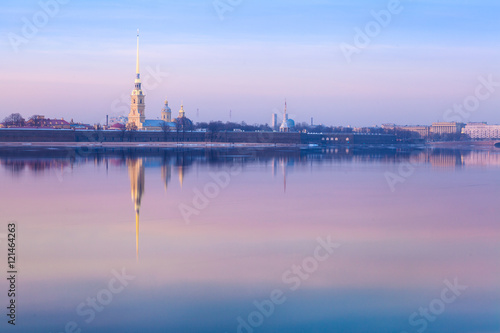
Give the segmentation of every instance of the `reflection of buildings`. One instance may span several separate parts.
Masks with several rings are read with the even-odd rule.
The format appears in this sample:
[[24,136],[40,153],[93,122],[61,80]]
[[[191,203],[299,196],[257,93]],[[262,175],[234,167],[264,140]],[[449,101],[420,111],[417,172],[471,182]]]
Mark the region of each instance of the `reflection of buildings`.
[[132,200],[134,203],[134,208],[136,215],[136,255],[138,260],[139,248],[139,216],[141,204],[142,196],[144,192],[145,182],[145,175],[143,161],[142,159],[129,159],[127,162],[130,180],[131,182],[131,192]]
[[[134,206],[136,222],[136,255],[138,260],[139,254],[139,228],[141,203],[145,188],[145,168],[156,168],[160,167],[162,182],[166,191],[171,180],[172,174],[172,167],[171,160],[167,158],[163,158],[160,162],[156,159],[144,158],[127,158],[126,162],[128,169],[131,186],[131,195]],[[182,188],[182,186],[184,177],[187,166],[185,161],[182,157],[176,161],[176,165],[178,172],[179,181]]]
[[184,167],[185,166],[181,165],[179,166],[178,167],[179,182],[181,186],[182,189],[184,177]]
[[42,174],[44,171],[53,169],[55,170],[59,169],[62,174],[67,167],[73,168],[73,162],[66,160],[32,159],[28,160],[14,159],[1,159],[0,163],[4,168],[10,170],[14,174],[18,174],[27,169],[35,174]]
[[451,152],[453,153],[431,153],[429,157],[430,164],[434,167],[445,168],[454,167],[458,167],[463,165],[462,160],[462,156],[459,152],[455,153]]
[[284,192],[286,192],[286,188],[287,170],[287,159],[283,158],[281,161],[282,170],[283,176]]
[[181,154],[177,156],[175,164],[177,168],[178,175],[179,181],[181,188],[182,188],[186,171],[188,166],[188,165],[193,162],[188,158],[187,158],[182,154]]
[[170,182],[171,176],[172,171],[171,166],[168,162],[169,161],[163,161],[162,165],[161,166],[161,176],[164,184],[165,190],[166,191],[168,187],[168,183]]
[[467,154],[462,155],[462,161],[464,165],[469,166],[493,166],[500,167],[500,153],[493,152],[487,151],[472,151]]
[[286,194],[287,184],[287,173],[289,165],[293,165],[293,161],[288,158],[288,157],[284,156],[277,159],[278,158],[273,158],[272,163],[272,169],[273,177],[275,177],[277,173],[278,165],[278,163],[281,168],[281,169],[283,177],[283,189]]

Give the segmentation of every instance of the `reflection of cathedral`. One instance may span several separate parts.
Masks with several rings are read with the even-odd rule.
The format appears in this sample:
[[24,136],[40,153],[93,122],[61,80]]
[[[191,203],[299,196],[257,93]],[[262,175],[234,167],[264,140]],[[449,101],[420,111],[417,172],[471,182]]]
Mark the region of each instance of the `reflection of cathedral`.
[[141,204],[142,196],[144,192],[145,180],[145,174],[144,167],[142,159],[129,159],[127,162],[131,184],[131,192],[132,200],[134,203],[134,207],[136,218],[136,255],[138,260],[139,248],[139,216]]
[[[128,169],[131,186],[131,195],[134,205],[136,224],[136,252],[137,260],[139,257],[139,227],[141,203],[145,188],[145,167],[151,167],[158,168],[158,163],[154,161],[142,158],[127,158],[126,162]],[[172,176],[172,162],[170,159],[164,158],[161,162],[160,168],[162,181],[166,192]],[[182,187],[185,171],[187,167],[183,158],[181,156],[180,160],[175,161],[179,179],[180,186]]]

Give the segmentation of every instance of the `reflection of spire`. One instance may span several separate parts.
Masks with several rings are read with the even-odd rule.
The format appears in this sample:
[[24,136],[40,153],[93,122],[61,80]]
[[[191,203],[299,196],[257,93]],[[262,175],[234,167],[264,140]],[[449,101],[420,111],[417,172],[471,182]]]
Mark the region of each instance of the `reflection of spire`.
[[142,159],[131,159],[127,161],[127,162],[131,184],[131,192],[132,200],[134,203],[134,208],[136,215],[136,255],[138,261],[139,247],[139,216],[141,204],[142,196],[144,192],[145,179],[144,172],[144,167]]
[[139,212],[137,209],[136,214],[136,259],[138,262],[139,254]]
[[283,177],[284,181],[284,193],[286,193],[286,189],[287,167],[287,162],[284,157],[281,162],[282,166]]

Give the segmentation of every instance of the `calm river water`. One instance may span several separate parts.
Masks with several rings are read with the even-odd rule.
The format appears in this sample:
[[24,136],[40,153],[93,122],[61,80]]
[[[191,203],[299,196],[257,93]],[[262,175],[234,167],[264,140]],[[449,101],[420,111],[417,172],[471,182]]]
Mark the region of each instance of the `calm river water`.
[[17,276],[16,285],[16,327],[7,324],[8,281],[2,277],[0,296],[3,318],[0,327],[1,332],[267,332],[305,333],[320,332],[500,332],[500,150],[469,150],[344,148],[318,149],[279,148],[273,149],[112,149],[26,148],[0,150],[0,228],[3,275],[7,276],[7,223],[16,223]]

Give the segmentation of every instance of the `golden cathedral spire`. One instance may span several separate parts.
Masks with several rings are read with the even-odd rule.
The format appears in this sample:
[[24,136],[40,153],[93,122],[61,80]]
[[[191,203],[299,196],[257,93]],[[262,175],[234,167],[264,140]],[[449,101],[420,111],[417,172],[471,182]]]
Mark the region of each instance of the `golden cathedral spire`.
[[136,65],[136,80],[140,80],[140,76],[139,59],[139,29],[137,29],[137,48]]
[[140,78],[139,55],[139,30],[137,30],[137,43],[136,66],[136,76],[134,85],[134,89],[131,94],[131,106],[128,118],[128,126],[135,126],[136,129],[142,129],[145,121],[145,96],[142,90],[142,84]]

